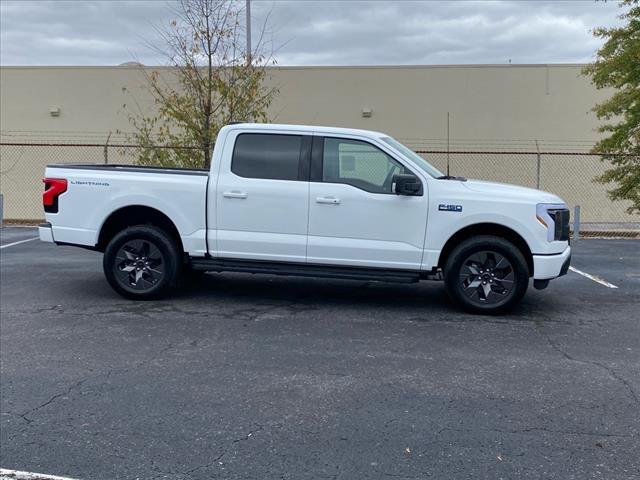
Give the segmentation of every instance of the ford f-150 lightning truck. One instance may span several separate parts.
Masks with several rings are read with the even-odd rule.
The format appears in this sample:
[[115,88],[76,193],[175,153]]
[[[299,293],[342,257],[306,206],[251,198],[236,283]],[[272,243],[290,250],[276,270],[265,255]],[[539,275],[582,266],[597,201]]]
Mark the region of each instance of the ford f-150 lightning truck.
[[538,190],[443,175],[423,158],[384,133],[341,128],[246,123],[223,126],[216,140],[209,171],[124,165],[48,165],[43,198],[46,222],[38,228],[41,240],[62,245],[75,245],[103,252],[103,268],[107,281],[116,292],[132,300],[165,297],[186,276],[206,271],[230,271],[414,283],[422,279],[443,279],[450,296],[466,310],[483,313],[505,312],[522,298],[532,277],[535,288],[546,288],[549,280],[565,274],[570,266],[569,209],[558,196]]

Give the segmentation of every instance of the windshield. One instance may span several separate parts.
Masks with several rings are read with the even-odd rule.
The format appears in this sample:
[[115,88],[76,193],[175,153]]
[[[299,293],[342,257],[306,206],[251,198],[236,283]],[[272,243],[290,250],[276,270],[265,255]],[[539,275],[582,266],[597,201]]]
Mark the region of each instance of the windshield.
[[434,178],[438,178],[444,175],[434,167],[423,158],[419,155],[404,145],[394,139],[390,137],[383,137],[380,139],[398,151],[406,157],[415,162],[421,169]]

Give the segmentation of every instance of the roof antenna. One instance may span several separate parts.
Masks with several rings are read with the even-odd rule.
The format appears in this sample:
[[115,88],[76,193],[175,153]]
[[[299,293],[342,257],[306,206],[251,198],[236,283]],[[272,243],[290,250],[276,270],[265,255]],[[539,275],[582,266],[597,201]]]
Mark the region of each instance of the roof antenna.
[[447,112],[447,155],[446,170],[446,174],[448,178],[450,175],[450,114],[451,113]]

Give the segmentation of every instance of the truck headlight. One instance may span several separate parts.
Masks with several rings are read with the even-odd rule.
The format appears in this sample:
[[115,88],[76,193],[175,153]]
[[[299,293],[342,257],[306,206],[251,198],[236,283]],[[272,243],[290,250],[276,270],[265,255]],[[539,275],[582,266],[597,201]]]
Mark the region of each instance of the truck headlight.
[[569,230],[570,210],[563,204],[538,204],[536,210],[536,217],[539,222],[547,228],[547,241],[567,241],[569,238]]

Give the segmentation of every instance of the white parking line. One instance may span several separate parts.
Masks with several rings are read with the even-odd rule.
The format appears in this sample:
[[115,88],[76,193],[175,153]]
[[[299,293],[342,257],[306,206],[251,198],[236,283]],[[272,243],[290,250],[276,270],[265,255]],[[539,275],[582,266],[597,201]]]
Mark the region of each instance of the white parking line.
[[0,480],[43,480],[75,480],[68,477],[64,477],[51,475],[47,475],[30,472],[12,470],[4,469],[0,469]]
[[12,246],[39,239],[39,237],[35,237],[27,239],[19,241],[18,241],[4,245],[1,245],[0,248],[1,249],[7,248]]
[[618,287],[597,277],[577,269],[571,266],[568,269],[583,276],[606,287],[614,289],[617,289]]

